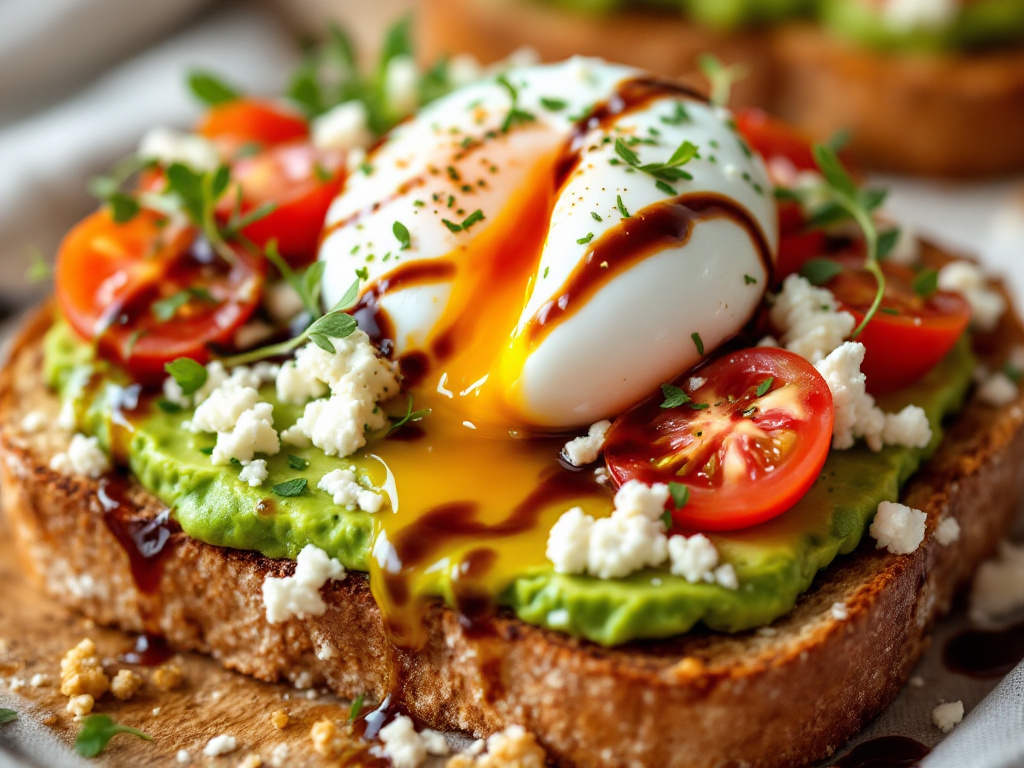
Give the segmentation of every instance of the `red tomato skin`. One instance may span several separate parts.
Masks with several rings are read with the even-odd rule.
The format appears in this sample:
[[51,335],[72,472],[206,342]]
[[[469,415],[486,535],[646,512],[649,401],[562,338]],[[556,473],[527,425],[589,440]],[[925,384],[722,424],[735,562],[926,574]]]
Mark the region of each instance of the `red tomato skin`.
[[[776,517],[792,507],[817,480],[831,444],[833,415],[831,394],[823,378],[806,360],[784,350],[757,348],[727,354],[682,378],[683,383],[692,375],[708,379],[706,384],[691,393],[695,402],[712,401],[723,402],[728,393],[746,391],[772,375],[776,385],[794,384],[806,415],[805,421],[791,422],[784,411],[765,413],[763,423],[765,427],[790,425],[794,438],[782,462],[753,479],[745,477],[742,483],[724,483],[715,487],[699,477],[653,466],[654,461],[664,456],[654,455],[659,442],[684,435],[690,417],[697,412],[684,405],[674,409],[661,409],[662,396],[644,402],[614,421],[605,444],[606,463],[616,484],[637,478],[646,484],[680,482],[689,488],[689,501],[680,509],[672,511],[675,530],[691,532],[736,530],[750,527]],[[671,446],[665,456],[674,455]],[[673,433],[674,421],[680,425]],[[692,431],[687,437],[697,439]]]
[[251,142],[271,146],[286,142],[307,139],[309,135],[309,127],[305,118],[281,104],[272,101],[249,98],[242,98],[211,107],[197,126],[196,132],[209,139],[230,141],[239,145]]
[[796,170],[817,170],[813,155],[811,139],[783,121],[770,115],[760,108],[743,108],[736,111],[737,128],[754,150],[767,160],[774,158],[784,158],[794,165]]

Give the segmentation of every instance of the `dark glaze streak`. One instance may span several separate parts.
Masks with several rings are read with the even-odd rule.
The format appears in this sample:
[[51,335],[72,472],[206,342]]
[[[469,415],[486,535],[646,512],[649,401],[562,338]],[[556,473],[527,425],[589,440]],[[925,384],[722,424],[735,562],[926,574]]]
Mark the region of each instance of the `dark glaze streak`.
[[137,637],[134,643],[119,656],[119,660],[125,663],[147,666],[157,666],[167,661],[174,655],[174,651],[162,636],[144,633]]
[[427,179],[426,175],[420,175],[411,178],[402,183],[389,195],[376,201],[370,205],[355,212],[344,219],[332,223],[324,227],[320,234],[318,250],[332,233],[339,229],[355,224],[417,188],[424,186]]
[[668,248],[683,246],[688,241],[697,223],[720,218],[729,219],[745,229],[758,250],[766,273],[771,276],[773,266],[770,248],[761,229],[746,209],[726,197],[708,193],[683,195],[651,205],[622,220],[592,243],[584,259],[574,269],[554,300],[545,303],[529,322],[524,332],[531,343],[535,344],[558,323],[563,321],[613,279],[638,263]]
[[848,754],[834,763],[834,768],[910,768],[918,764],[931,751],[928,747],[910,738],[899,736],[887,736],[870,740],[857,746]]
[[943,653],[943,661],[946,667],[954,672],[980,678],[993,678],[1002,677],[1014,668],[1024,657],[1024,623],[1020,623],[998,630],[966,630],[957,634],[946,643]]
[[560,188],[578,166],[589,134],[597,128],[606,127],[624,115],[642,109],[654,100],[668,96],[675,96],[706,103],[707,99],[695,90],[676,82],[647,77],[627,80],[620,83],[616,91],[610,98],[594,107],[591,112],[576,123],[555,165],[554,178],[556,190]]

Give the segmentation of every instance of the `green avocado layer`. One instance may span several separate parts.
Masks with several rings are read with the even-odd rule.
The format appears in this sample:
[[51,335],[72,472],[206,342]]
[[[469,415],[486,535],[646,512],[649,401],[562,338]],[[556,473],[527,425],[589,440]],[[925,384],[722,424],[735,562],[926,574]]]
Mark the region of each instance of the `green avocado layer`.
[[[734,632],[765,625],[788,612],[821,569],[859,544],[880,501],[897,499],[902,485],[940,442],[942,419],[960,407],[970,384],[974,360],[964,338],[941,364],[914,386],[879,402],[889,412],[911,402],[926,409],[935,435],[927,450],[890,447],[876,453],[861,445],[846,451],[832,451],[816,484],[794,508],[770,521],[750,529],[711,536],[724,561],[735,566],[740,587],[736,591],[705,583],[692,584],[663,570],[647,570],[621,580],[559,575],[547,566],[528,565],[493,597],[529,623],[563,631],[607,645],[684,633],[700,622],[716,631]],[[213,446],[213,435],[194,435],[181,428],[190,413],[151,407],[128,440],[128,466],[143,485],[173,509],[174,516],[189,536],[214,545],[257,551],[272,558],[294,558],[305,544],[315,544],[353,570],[366,571],[374,533],[371,515],[334,505],[326,493],[316,489],[317,479],[332,469],[354,465],[375,485],[383,483],[383,470],[369,455],[333,460],[314,448],[288,449],[309,465],[305,469],[286,452],[268,458],[269,479],[262,487],[252,488],[238,480],[238,466],[214,467],[204,450]],[[77,406],[83,429],[110,445],[111,404],[124,375],[103,364],[91,362],[91,351],[58,322],[47,336],[47,380],[66,398],[74,395],[75,369],[92,372],[92,383]],[[278,404],[269,388],[262,394],[274,404],[275,428],[282,429],[294,423],[302,408]],[[308,479],[308,489],[300,496],[285,498],[271,493],[273,484],[298,477]],[[431,589],[451,603],[451,581],[439,576]]]

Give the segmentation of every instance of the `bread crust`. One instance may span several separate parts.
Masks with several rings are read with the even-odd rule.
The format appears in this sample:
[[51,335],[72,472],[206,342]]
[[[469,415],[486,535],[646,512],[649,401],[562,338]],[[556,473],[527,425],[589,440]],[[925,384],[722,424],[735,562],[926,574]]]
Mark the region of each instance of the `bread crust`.
[[[265,576],[291,573],[294,563],[207,545],[173,533],[155,592],[143,593],[134,582],[126,553],[104,522],[96,481],[51,472],[48,459],[68,438],[55,429],[26,435],[20,426],[24,414],[40,410],[54,422],[58,405],[41,380],[42,338],[53,311],[47,306],[31,317],[12,347],[10,362],[0,374],[0,478],[3,508],[25,566],[58,601],[106,625],[163,633],[174,648],[212,654],[226,667],[268,681],[284,679],[303,685],[328,685],[342,696],[398,694],[409,711],[426,725],[484,736],[514,722],[533,731],[554,760],[568,768],[697,768],[797,766],[830,755],[894,698],[926,646],[928,630],[981,559],[990,553],[1012,520],[1024,487],[1024,412],[1019,401],[998,410],[972,401],[952,423],[938,453],[907,487],[903,501],[928,513],[924,544],[912,555],[894,556],[875,550],[871,539],[823,572],[793,611],[765,631],[726,635],[696,632],[670,640],[604,648],[528,625],[504,613],[466,629],[451,610],[435,604],[426,615],[429,640],[419,653],[398,652],[389,645],[365,577],[354,573],[322,590],[329,609],[322,616],[270,625],[265,621],[260,589]],[[130,482],[126,500],[131,519],[150,520],[164,507],[138,485]],[[996,359],[1024,338],[1019,322],[1010,316],[988,342]],[[942,548],[932,535],[936,524],[949,515],[960,521],[960,540]],[[830,607],[844,602],[849,618],[835,619]]]
[[464,50],[489,63],[522,46],[534,47],[545,61],[559,60],[574,54],[594,55],[707,86],[695,73],[697,56],[710,51],[726,62],[743,62],[750,74],[735,85],[733,106],[758,105],[780,115],[819,141],[827,139],[844,127],[852,132],[851,156],[867,166],[892,171],[950,177],[1008,174],[1024,168],[1024,46],[994,51],[927,55],[887,53],[843,43],[817,24],[787,23],[760,30],[718,33],[667,13],[619,12],[603,18],[522,0],[422,0],[419,9],[418,42],[426,60]]

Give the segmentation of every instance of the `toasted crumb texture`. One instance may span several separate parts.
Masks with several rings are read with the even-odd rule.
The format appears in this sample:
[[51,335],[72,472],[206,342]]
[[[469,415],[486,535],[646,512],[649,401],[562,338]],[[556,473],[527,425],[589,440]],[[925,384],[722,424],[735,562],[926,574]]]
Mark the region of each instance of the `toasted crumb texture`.
[[172,690],[178,688],[183,683],[183,672],[176,664],[166,664],[156,669],[152,674],[151,679],[154,685],[162,690]]
[[67,711],[77,717],[82,717],[92,712],[95,703],[94,696],[87,694],[80,694],[71,696],[66,707]]
[[60,691],[63,695],[70,696],[88,695],[95,700],[99,698],[110,688],[110,680],[104,671],[93,640],[86,638],[65,654],[61,661],[61,684]]
[[535,737],[520,726],[513,725],[489,737],[486,742],[486,753],[474,756],[462,754],[453,757],[446,763],[446,768],[544,768],[546,764],[546,754],[537,742]]
[[260,768],[263,764],[262,758],[257,754],[248,754],[239,765],[239,768]]
[[[121,669],[110,683],[110,690],[113,696],[118,699],[124,701],[130,700],[143,684],[143,678],[135,672],[125,669]],[[155,710],[155,714],[159,711]]]
[[279,730],[283,730],[288,726],[290,719],[289,713],[282,709],[274,711],[271,715],[271,721],[274,727]]
[[314,751],[325,758],[334,758],[339,756],[344,746],[344,740],[341,732],[332,720],[322,720],[315,722],[310,731],[310,737]]

